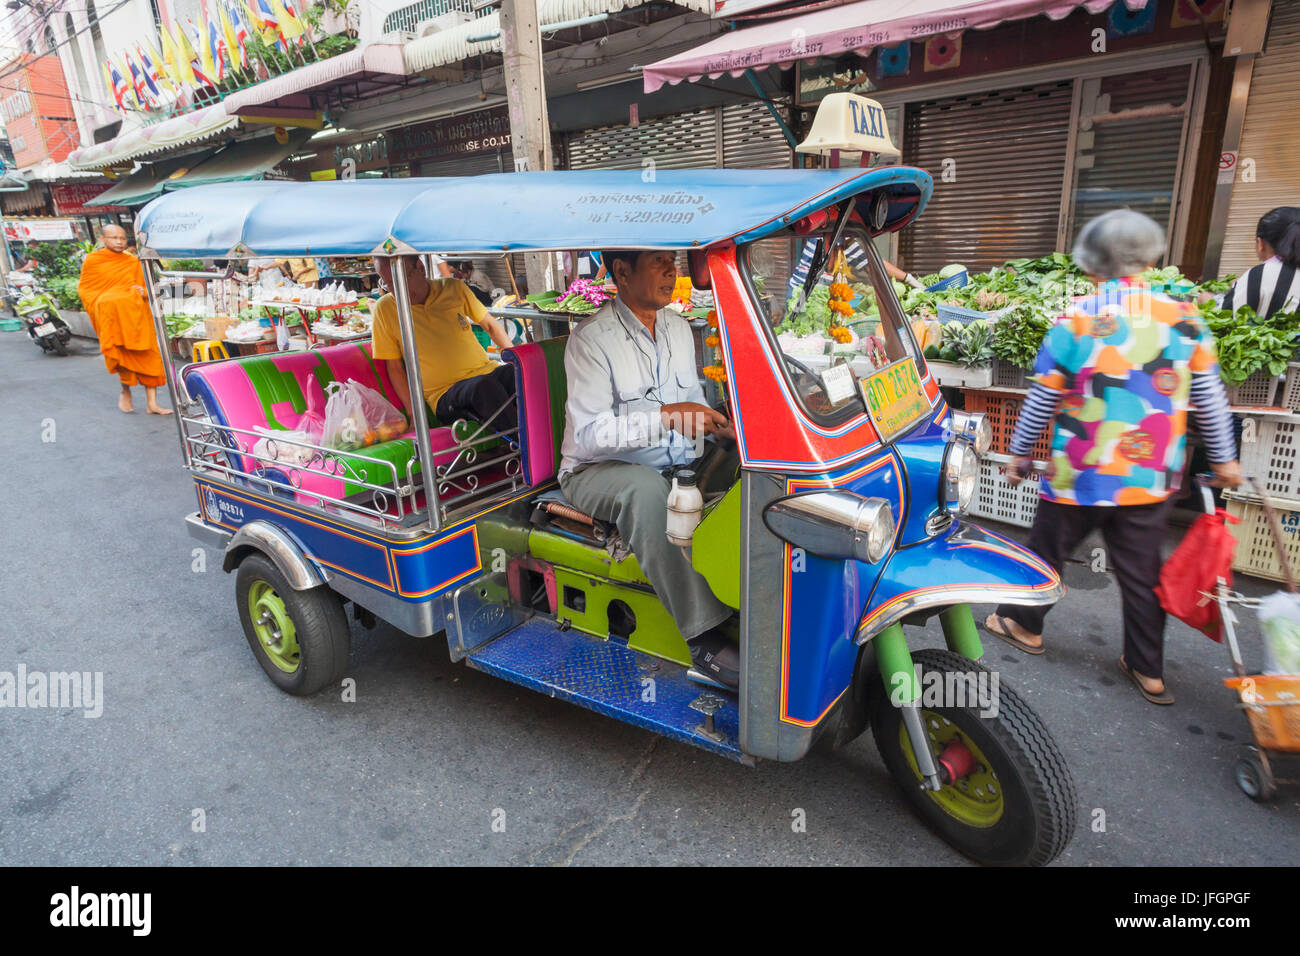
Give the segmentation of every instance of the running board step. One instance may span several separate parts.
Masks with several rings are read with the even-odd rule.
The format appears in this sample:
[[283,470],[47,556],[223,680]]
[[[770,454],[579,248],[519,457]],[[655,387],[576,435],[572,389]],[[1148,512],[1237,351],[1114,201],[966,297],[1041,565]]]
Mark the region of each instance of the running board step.
[[751,766],[755,759],[741,752],[738,741],[739,713],[736,696],[724,690],[710,688],[687,679],[684,667],[631,649],[616,641],[598,639],[572,629],[562,630],[551,620],[535,618],[468,654],[465,662],[478,670]]

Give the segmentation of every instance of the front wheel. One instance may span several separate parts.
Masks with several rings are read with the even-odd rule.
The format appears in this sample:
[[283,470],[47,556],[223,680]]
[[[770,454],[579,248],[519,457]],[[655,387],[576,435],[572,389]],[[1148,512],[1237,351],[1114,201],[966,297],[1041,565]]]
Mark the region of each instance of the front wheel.
[[944,765],[945,783],[938,791],[925,790],[900,709],[891,702],[889,693],[878,681],[870,701],[872,731],[883,760],[914,811],[935,832],[958,851],[979,862],[992,865],[1045,865],[1059,855],[1071,839],[1076,823],[1076,798],[1073,780],[1061,754],[1040,719],[1018,695],[1003,683],[992,684],[989,671],[978,663],[952,652],[928,649],[912,655],[921,675],[921,718],[936,757]]
[[325,585],[302,591],[295,590],[270,560],[259,554],[251,554],[240,563],[236,576],[236,596],[241,620],[249,645],[266,674],[280,689],[297,696],[309,696],[342,679],[347,667],[350,648],[350,632],[347,618],[339,598]]

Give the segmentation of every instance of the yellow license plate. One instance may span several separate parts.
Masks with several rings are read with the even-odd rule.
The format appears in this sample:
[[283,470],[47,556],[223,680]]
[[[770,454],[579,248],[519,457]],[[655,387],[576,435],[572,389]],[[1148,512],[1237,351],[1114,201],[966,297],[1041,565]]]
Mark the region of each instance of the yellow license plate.
[[860,383],[871,419],[881,440],[887,442],[927,415],[930,410],[929,402],[922,387],[914,358],[907,357],[869,375]]

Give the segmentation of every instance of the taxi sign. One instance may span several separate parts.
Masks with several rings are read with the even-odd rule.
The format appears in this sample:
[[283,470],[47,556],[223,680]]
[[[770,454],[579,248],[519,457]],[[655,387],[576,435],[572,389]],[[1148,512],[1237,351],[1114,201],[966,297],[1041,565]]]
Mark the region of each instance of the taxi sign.
[[887,443],[929,413],[930,406],[922,387],[915,360],[908,356],[867,376],[860,383],[870,418],[881,441]]
[[845,92],[828,94],[820,103],[807,138],[795,148],[799,153],[828,153],[833,150],[899,156],[901,152],[892,144],[883,107],[876,101],[857,94]]

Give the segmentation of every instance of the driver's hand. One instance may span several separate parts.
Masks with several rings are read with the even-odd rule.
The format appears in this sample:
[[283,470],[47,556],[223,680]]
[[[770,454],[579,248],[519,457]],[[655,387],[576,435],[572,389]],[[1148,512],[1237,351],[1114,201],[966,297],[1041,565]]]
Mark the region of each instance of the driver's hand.
[[701,403],[685,402],[663,405],[660,410],[663,426],[691,438],[699,434],[734,438],[734,432],[728,420],[724,415]]

